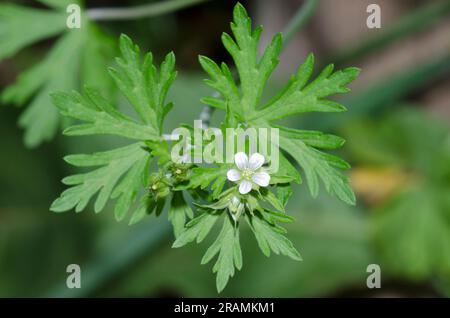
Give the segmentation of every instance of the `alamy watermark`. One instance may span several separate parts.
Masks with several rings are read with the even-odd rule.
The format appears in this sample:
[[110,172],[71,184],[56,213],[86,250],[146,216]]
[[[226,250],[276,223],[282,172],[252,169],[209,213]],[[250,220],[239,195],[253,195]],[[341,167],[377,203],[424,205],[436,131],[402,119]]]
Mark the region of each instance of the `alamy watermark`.
[[377,29],[381,28],[381,7],[377,4],[371,4],[367,6],[366,12],[370,15],[367,17],[366,24],[369,29],[372,29],[377,28]]
[[216,163],[234,163],[235,154],[241,152],[250,154],[258,153],[264,156],[271,172],[277,172],[279,167],[279,128],[256,128],[250,127],[228,128],[222,130],[218,128],[212,128],[202,129],[202,120],[195,120],[193,129],[182,127],[175,129],[171,134],[174,144],[171,151],[171,160],[178,163],[205,163],[209,164]]
[[69,274],[66,280],[66,284],[67,288],[72,289],[77,289],[81,288],[81,269],[79,265],[77,264],[71,264],[67,266],[66,271]]
[[377,289],[381,288],[381,269],[379,265],[377,264],[369,264],[367,267],[366,272],[371,274],[367,277],[366,282],[366,284],[367,288],[372,289]]

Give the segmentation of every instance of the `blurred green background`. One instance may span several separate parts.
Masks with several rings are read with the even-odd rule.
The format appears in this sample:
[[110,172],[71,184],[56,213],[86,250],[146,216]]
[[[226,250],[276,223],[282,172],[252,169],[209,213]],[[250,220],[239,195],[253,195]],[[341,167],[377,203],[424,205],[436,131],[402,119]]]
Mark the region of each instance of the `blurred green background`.
[[[288,228],[288,235],[303,256],[304,261],[299,263],[280,256],[264,257],[246,227],[241,235],[244,265],[220,296],[229,297],[296,297],[309,296],[330,297],[409,297],[450,296],[450,0],[429,1],[381,0],[376,1],[322,0],[310,1],[304,26],[295,33],[282,55],[279,69],[272,78],[269,91],[274,92],[281,87],[309,52],[314,52],[320,65],[334,61],[337,68],[351,65],[362,68],[362,73],[343,102],[349,109],[348,113],[299,116],[289,123],[293,127],[322,130],[343,135],[347,142],[340,154],[354,166],[349,172],[358,198],[357,207],[349,207],[328,196],[322,188],[320,197],[312,200],[304,185],[296,187],[287,211],[298,220]],[[64,154],[111,148],[122,141],[114,138],[69,138],[61,136],[34,149],[27,149],[23,142],[23,132],[16,124],[22,108],[3,103],[0,112],[0,297],[216,297],[215,281],[209,265],[200,265],[200,259],[208,243],[171,250],[172,234],[164,213],[158,220],[153,216],[135,226],[115,222],[111,210],[96,215],[89,209],[82,213],[51,214],[47,207],[63,189],[60,179],[72,171],[62,160]],[[207,76],[201,73],[197,60],[197,54],[207,55],[218,61],[230,61],[220,43],[220,33],[228,30],[234,1],[212,0],[191,7],[158,16],[128,21],[102,21],[97,25],[114,39],[124,32],[160,60],[165,52],[173,50],[177,57],[178,77],[171,90],[170,99],[176,106],[168,119],[167,132],[184,122],[191,123],[203,109],[199,99],[211,91],[201,80]],[[286,27],[304,0],[259,1],[243,1],[255,23],[264,25],[263,42]],[[11,84],[18,74],[40,60],[54,43],[53,38],[35,44],[0,62],[0,90]],[[66,289],[66,266],[79,263],[82,275],[82,289]],[[372,2],[381,6],[382,29],[367,29],[367,7]],[[380,289],[368,289],[366,284],[368,264],[380,264],[382,281]],[[87,1],[87,8],[139,5],[152,1],[99,1]],[[34,1],[2,1],[38,8],[45,7]],[[217,124],[224,115],[217,111],[212,122]],[[0,39],[5,32],[0,11]]]

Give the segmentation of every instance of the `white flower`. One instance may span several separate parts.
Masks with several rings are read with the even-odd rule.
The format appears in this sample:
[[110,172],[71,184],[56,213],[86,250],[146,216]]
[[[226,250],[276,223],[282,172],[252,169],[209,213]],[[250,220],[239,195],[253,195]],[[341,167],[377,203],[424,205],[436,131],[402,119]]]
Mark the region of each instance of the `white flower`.
[[262,167],[265,161],[264,156],[258,153],[252,154],[249,160],[245,153],[241,152],[235,154],[235,163],[238,169],[232,169],[228,170],[227,175],[228,180],[239,183],[239,192],[242,194],[246,194],[250,192],[255,185],[258,186],[265,187],[269,186],[270,176]]

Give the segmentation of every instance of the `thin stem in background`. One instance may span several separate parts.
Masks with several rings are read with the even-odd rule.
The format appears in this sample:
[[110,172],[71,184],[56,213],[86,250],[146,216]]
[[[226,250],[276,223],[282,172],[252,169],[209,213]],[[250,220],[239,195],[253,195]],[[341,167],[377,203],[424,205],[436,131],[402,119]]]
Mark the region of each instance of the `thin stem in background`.
[[87,10],[87,14],[90,19],[95,21],[108,20],[133,20],[155,16],[161,15],[182,9],[191,6],[206,2],[211,0],[168,0],[134,7],[116,8],[93,8]]
[[328,63],[332,61],[335,64],[345,64],[350,61],[354,61],[367,55],[397,40],[417,33],[422,30],[435,24],[448,17],[450,12],[450,0],[444,0],[442,1],[434,2],[420,7],[404,17],[400,18],[399,21],[388,27],[382,29],[375,35],[371,37],[359,44],[332,55],[324,59]]
[[283,32],[283,41],[285,47],[292,39],[295,35],[310,19],[314,13],[316,9],[318,4],[318,0],[307,0],[302,6],[296,13],[285,28]]

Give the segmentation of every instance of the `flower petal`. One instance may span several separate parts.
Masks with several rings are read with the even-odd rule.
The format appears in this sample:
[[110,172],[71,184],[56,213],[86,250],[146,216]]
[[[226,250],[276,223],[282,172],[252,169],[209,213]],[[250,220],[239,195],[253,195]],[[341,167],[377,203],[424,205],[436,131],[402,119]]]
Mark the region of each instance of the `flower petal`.
[[264,156],[258,153],[255,153],[250,156],[248,167],[252,170],[254,170],[254,171],[258,169],[264,164],[265,160]]
[[230,169],[229,171],[228,169],[227,176],[228,180],[233,181],[233,182],[237,181],[241,179],[241,173],[236,169]]
[[252,175],[252,181],[256,183],[258,185],[262,187],[266,187],[269,185],[270,179],[270,175],[266,172],[259,172]]
[[237,167],[241,170],[242,170],[248,167],[248,159],[247,155],[243,152],[240,152],[235,154],[235,163]]
[[242,194],[246,194],[250,192],[252,190],[252,186],[251,182],[247,180],[243,180],[240,184],[239,188],[239,192]]

